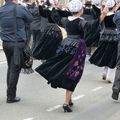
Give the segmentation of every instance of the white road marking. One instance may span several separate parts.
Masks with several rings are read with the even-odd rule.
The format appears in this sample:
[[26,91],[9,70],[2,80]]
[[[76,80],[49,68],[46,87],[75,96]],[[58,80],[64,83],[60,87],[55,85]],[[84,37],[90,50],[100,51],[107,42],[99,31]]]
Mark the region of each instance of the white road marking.
[[[50,112],[55,110],[63,106],[61,105],[57,105],[55,106],[50,108],[45,111]],[[73,100],[77,100],[84,97],[85,95],[84,94],[73,98]]]
[[78,99],[82,98],[86,96],[83,94],[79,96],[73,98],[73,100],[80,100]]
[[23,119],[26,120],[33,120],[33,118],[25,118],[27,119]]
[[91,90],[94,91],[94,92],[99,90],[103,88],[104,87],[99,86],[101,87],[97,87],[93,89]]
[[57,105],[55,106],[48,109],[47,108],[47,112],[50,112],[57,109],[61,107],[63,105]]

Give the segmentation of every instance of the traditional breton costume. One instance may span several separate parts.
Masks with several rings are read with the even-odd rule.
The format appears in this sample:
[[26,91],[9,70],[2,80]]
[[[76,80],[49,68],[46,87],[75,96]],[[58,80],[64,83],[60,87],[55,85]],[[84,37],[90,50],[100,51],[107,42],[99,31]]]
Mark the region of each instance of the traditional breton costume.
[[91,12],[94,19],[100,18],[99,17],[101,13],[101,7],[100,3],[101,5],[101,0],[92,0],[92,8]]
[[[117,46],[118,42],[117,39],[117,35],[116,26],[113,21],[114,13],[115,12],[109,12],[105,19],[104,20],[105,28],[103,33],[101,34],[100,41],[99,45],[97,49],[94,53],[89,60],[91,64],[95,64],[96,66],[103,67],[107,66],[107,67],[112,68],[112,69],[116,67],[117,51]],[[112,8],[115,4],[115,2],[111,0],[109,1],[107,1],[106,5],[108,8]],[[106,67],[105,69],[106,72]]]
[[45,18],[39,15],[39,8],[37,7],[33,7],[35,8],[31,10],[31,12],[33,16],[33,20],[31,24],[31,29],[33,37],[32,48],[32,56],[37,59],[40,59],[40,56],[39,51],[41,48],[42,46],[42,45],[41,46],[41,47],[39,45],[43,43],[42,41],[41,43],[42,36],[45,34],[45,30],[46,28],[48,23],[49,23],[47,18]]
[[[56,13],[57,12],[58,14],[56,14],[55,15],[54,19],[59,25],[64,26],[67,32],[67,37],[63,40],[61,44],[58,48],[56,52],[55,56],[49,59],[44,63],[38,67],[37,66],[36,71],[46,79],[51,86],[51,87],[56,88],[61,88],[66,89],[72,91],[74,91],[76,86],[80,79],[82,75],[84,67],[86,55],[86,46],[85,42],[86,36],[88,37],[89,35],[94,33],[99,25],[99,19],[95,21],[89,23],[87,22],[82,18],[81,18],[70,16],[67,18],[60,18],[60,14],[54,9],[55,14]],[[72,0],[69,4],[69,9],[72,13],[77,12],[79,12],[82,8],[82,3],[78,0]],[[87,31],[89,30],[94,30],[92,31]]]
[[[92,0],[92,3],[91,14],[93,17],[93,19],[98,19],[101,13],[101,5],[100,7],[101,0]],[[98,29],[93,39],[94,39],[94,42],[89,46],[94,47],[98,47],[98,45],[100,37],[100,32],[101,32],[103,28],[103,24],[101,24]]]
[[[101,9],[97,6],[100,4],[101,0],[93,0],[92,3],[89,1],[86,2],[84,9],[83,18],[85,18],[85,20],[90,21],[96,19],[98,19],[101,13]],[[94,39],[91,41],[94,41],[89,44],[87,44],[87,47],[97,47],[98,45],[99,40],[100,36],[100,32],[102,28],[102,26],[100,25],[96,33],[92,39]]]
[[[48,19],[49,23],[45,23],[47,24],[47,26],[41,36],[39,36],[39,40],[38,41],[34,47],[33,52],[33,57],[40,60],[40,59],[45,60],[50,58],[55,55],[56,50],[58,47],[58,46],[62,40],[62,34],[60,29],[55,23],[54,25],[54,21],[52,19],[51,14],[52,8],[46,7],[48,8],[43,8],[43,6],[39,6],[39,12],[41,16],[49,18]],[[71,13],[67,11],[65,12],[61,11],[63,10],[58,10],[58,12],[59,12],[61,16],[65,17],[71,15]],[[50,5],[51,4],[54,4],[54,0],[49,0]],[[55,0],[56,2],[59,0]]]
[[[114,100],[118,100],[119,99],[120,87],[120,7],[116,12],[114,17],[113,20],[116,25],[117,29],[118,44],[117,51],[118,51],[117,54],[117,60],[116,71],[115,76],[114,83],[112,87],[113,92],[112,93],[112,97]],[[116,0],[116,3],[119,4],[120,2],[120,0]]]
[[84,10],[83,13],[82,17],[86,20],[88,21],[93,20],[93,17],[91,13],[92,6],[91,1],[87,1],[83,7]]

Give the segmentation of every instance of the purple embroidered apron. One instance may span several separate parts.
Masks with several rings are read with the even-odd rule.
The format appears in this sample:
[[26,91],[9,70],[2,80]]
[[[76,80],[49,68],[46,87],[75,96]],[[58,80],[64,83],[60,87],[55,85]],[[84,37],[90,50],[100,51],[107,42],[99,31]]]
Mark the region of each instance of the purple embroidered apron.
[[84,39],[80,39],[80,41],[77,49],[74,56],[73,57],[73,58],[70,62],[67,69],[64,74],[68,79],[78,82],[80,79],[82,75],[84,69],[86,54],[86,47],[85,40]]

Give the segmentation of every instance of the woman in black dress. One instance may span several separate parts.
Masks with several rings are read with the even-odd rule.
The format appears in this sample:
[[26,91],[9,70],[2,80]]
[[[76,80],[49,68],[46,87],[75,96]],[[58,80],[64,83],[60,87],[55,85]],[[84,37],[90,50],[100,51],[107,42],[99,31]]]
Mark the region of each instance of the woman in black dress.
[[83,12],[82,3],[78,0],[72,0],[68,5],[69,10],[71,11],[72,15],[67,18],[61,18],[61,17],[57,11],[54,8],[52,12],[53,13],[52,15],[55,22],[66,29],[67,33],[67,38],[64,39],[61,44],[58,48],[56,52],[55,56],[49,59],[44,63],[36,68],[36,71],[46,79],[53,89],[54,88],[61,88],[66,89],[66,94],[65,103],[63,104],[63,108],[65,112],[72,112],[72,109],[69,107],[73,105],[72,100],[72,96],[74,89],[75,91],[76,86],[80,80],[81,77],[83,72],[86,54],[86,47],[85,40],[83,39],[87,39],[92,36],[95,32],[100,23],[104,18],[107,10],[102,13],[100,19],[95,20],[90,22],[91,23],[86,22],[83,18],[79,17],[81,16]]
[[58,8],[57,9],[58,0],[47,0],[44,4],[40,3],[39,6],[39,12],[40,16],[44,17],[48,19],[48,24],[46,21],[46,27],[44,31],[44,32],[39,35],[39,32],[38,35],[39,38],[36,39],[38,39],[33,49],[33,57],[35,57],[37,59],[41,60],[45,60],[50,58],[55,55],[56,50],[63,38],[62,39],[62,34],[60,28],[56,25],[52,19],[51,15],[52,11],[52,8],[53,6],[57,8],[55,9],[59,12],[60,16],[65,17],[69,16],[70,14],[71,16],[71,13],[67,11],[64,11]]
[[[101,0],[93,0],[91,1],[87,1],[85,4],[83,16],[82,16],[85,20],[90,21],[94,19],[98,19],[101,13]],[[93,54],[95,50],[98,45],[99,40],[100,36],[100,32],[102,27],[102,25],[100,25],[96,33],[92,39],[92,40],[89,45],[89,40],[85,42],[87,43],[88,42],[87,46],[88,48],[88,55],[89,55]]]
[[111,83],[112,81],[112,75],[111,77],[113,70],[111,69],[115,68],[116,64],[117,54],[117,46],[118,42],[116,38],[117,38],[117,34],[116,27],[115,23],[113,21],[115,6],[115,1],[113,0],[109,0],[108,2],[107,0],[106,6],[108,6],[109,10],[110,10],[106,17],[105,16],[104,22],[105,28],[103,33],[101,34],[100,41],[99,45],[97,49],[94,53],[89,60],[91,64],[95,64],[95,65],[100,67],[104,67],[104,70],[102,78],[103,80],[107,80],[108,83]]
[[[93,17],[93,19],[95,19],[99,18],[99,17],[101,13],[102,8],[101,1],[103,0],[92,0],[92,6],[91,13]],[[91,56],[93,54],[98,46],[99,41],[100,37],[100,32],[102,31],[103,25],[104,24],[101,24],[98,29],[94,38],[93,37],[94,41],[90,46],[91,46]]]

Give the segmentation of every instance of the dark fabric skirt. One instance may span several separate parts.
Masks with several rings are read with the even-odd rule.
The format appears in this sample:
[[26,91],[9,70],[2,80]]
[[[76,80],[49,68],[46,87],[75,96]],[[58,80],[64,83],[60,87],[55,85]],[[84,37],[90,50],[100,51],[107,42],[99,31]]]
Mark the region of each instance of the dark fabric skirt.
[[117,53],[117,48],[118,42],[116,41],[111,41],[113,42],[107,41],[100,41],[98,48],[96,50],[90,58],[89,60],[91,64],[93,64],[97,66],[102,67],[107,66],[111,68],[115,68],[116,67]]
[[98,47],[100,37],[100,33],[99,33],[94,37],[94,41],[95,42],[91,43],[90,47]]
[[98,47],[100,36],[100,32],[101,31],[97,30],[93,37],[89,39],[86,40],[86,43],[87,47]]
[[[68,68],[70,64],[70,63],[74,57],[74,55],[78,46],[80,41],[79,40],[81,39],[70,39],[68,38],[64,40],[63,41],[59,47],[58,48],[56,52],[56,55],[53,57],[49,59],[44,63],[36,68],[35,70],[45,78],[48,82],[48,84],[50,84],[52,88],[61,88],[66,89],[72,91],[74,91],[76,87],[76,86],[80,79],[78,80],[74,80],[76,81],[69,79],[66,75],[65,77],[65,73]],[[85,48],[86,47],[82,48],[85,49]]]
[[91,64],[93,64],[97,66],[102,67],[106,66],[111,68],[115,68],[116,67],[117,55],[117,48],[118,42],[117,37],[117,33],[115,29],[105,29],[103,33],[102,35],[101,33],[100,41],[99,45],[97,49],[94,53],[89,60]]
[[62,35],[60,28],[57,25],[53,24],[49,24],[46,28],[44,32],[39,32],[41,31],[36,32],[36,36],[38,37],[33,37],[36,39],[33,42],[34,46],[33,44],[32,50],[32,54],[34,58],[40,60],[40,59],[45,60],[50,58],[54,56],[58,47],[60,44],[63,38]]

